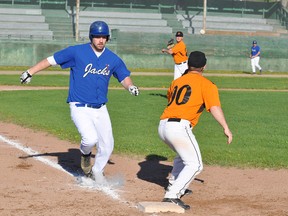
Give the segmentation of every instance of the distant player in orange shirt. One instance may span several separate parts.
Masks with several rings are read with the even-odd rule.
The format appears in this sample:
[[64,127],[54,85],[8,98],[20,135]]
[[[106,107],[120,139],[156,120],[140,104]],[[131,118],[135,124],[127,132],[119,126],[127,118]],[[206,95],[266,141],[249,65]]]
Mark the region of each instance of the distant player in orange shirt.
[[179,31],[178,31],[175,36],[176,38],[177,44],[175,44],[172,48],[168,49],[162,49],[163,54],[164,53],[171,54],[173,57],[175,63],[174,70],[174,79],[176,79],[180,77],[185,71],[188,68],[187,63],[188,58],[187,55],[187,49],[185,44],[183,40],[183,32]]
[[169,180],[169,186],[167,187],[163,202],[171,202],[180,206],[186,210],[191,208],[185,203],[180,199],[183,195],[193,192],[187,188],[193,180],[203,169],[203,163],[199,147],[196,139],[192,131],[198,122],[200,116],[204,109],[209,112],[224,129],[224,133],[227,137],[227,142],[229,145],[232,141],[232,134],[226,122],[221,106],[217,86],[206,78],[202,76],[203,71],[206,65],[206,58],[204,53],[198,51],[194,51],[189,55],[188,66],[188,70],[178,79],[173,81],[171,84],[167,94],[168,100],[168,104],[160,118],[160,121],[158,131],[160,137],[177,155],[174,160],[173,168]]

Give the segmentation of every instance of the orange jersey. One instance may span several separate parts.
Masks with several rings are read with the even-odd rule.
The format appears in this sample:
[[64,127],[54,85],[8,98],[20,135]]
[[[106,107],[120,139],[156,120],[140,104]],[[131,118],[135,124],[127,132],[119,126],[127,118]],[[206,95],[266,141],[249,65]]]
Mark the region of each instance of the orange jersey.
[[180,43],[174,44],[176,45],[172,48],[171,49],[173,53],[172,55],[174,60],[175,64],[179,64],[183,62],[188,60],[187,53],[187,51],[185,43],[182,41],[178,42]]
[[184,119],[190,121],[193,128],[198,122],[199,118],[205,108],[209,113],[212,106],[221,106],[219,96],[218,89],[216,85],[206,78],[200,74],[192,73],[188,73],[173,81],[170,86],[168,90],[167,96],[168,100],[168,104],[160,118],[160,119],[173,118],[179,118]]

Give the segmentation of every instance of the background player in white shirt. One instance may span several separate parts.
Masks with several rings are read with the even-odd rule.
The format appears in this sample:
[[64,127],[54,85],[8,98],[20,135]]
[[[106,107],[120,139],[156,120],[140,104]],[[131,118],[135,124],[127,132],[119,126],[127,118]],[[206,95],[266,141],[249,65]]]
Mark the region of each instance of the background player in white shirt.
[[253,75],[256,74],[256,66],[259,70],[260,72],[260,76],[262,73],[262,69],[260,65],[259,64],[260,58],[260,54],[261,48],[257,45],[257,41],[255,39],[252,43],[251,51],[250,56],[252,69],[252,73]]

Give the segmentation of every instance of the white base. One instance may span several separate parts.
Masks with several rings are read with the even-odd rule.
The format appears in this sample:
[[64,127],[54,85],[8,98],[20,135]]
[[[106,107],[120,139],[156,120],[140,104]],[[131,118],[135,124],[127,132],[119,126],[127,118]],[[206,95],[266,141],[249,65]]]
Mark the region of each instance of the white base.
[[166,202],[139,202],[138,207],[138,209],[146,213],[150,213],[165,212],[186,213],[185,212],[185,210],[181,207],[175,204]]

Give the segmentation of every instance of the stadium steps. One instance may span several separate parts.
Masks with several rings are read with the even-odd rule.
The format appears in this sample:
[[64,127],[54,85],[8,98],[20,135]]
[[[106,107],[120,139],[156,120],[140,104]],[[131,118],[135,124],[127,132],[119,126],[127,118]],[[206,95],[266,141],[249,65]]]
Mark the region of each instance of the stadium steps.
[[277,37],[281,35],[281,33],[277,32],[270,32],[252,31],[242,31],[224,30],[213,30],[207,29],[205,34],[216,35],[234,35],[251,36],[277,36]]
[[168,14],[164,13],[162,14],[163,18],[164,19],[166,20],[168,24],[172,29],[173,34],[177,32],[178,31],[182,31],[184,34],[189,32],[187,32],[187,29],[183,28],[182,23],[178,21],[176,16],[173,12],[173,14]]
[[53,40],[53,32],[49,28],[49,24],[47,24],[45,18],[42,14],[42,10],[39,8],[25,8],[27,7],[19,8],[5,7],[0,9],[0,37],[3,39],[12,39],[47,40]]
[[[206,34],[227,34],[258,35],[277,36],[281,34],[285,34],[286,32],[276,19],[264,19],[261,15],[257,15],[249,14],[243,15],[228,13],[223,13],[221,14],[211,12],[207,14],[206,21]],[[176,15],[177,16],[178,21],[182,22],[183,28],[187,29],[188,33],[193,34],[200,34],[200,31],[203,27],[203,16],[202,12],[198,13],[194,12],[189,12],[188,15],[183,12]]]
[[71,15],[70,15],[64,10],[44,9],[43,10],[43,15],[45,15],[46,21],[49,25],[52,32],[53,30],[54,39],[57,40],[74,40],[73,27],[73,25]]
[[[236,17],[212,16],[207,16],[206,19],[206,29],[209,30],[213,30],[218,31],[216,30],[227,31],[243,31],[241,32],[260,31],[273,32],[274,30],[273,25],[268,24],[266,19],[258,18],[259,19],[253,18],[255,19],[247,18]],[[190,32],[198,35],[203,26],[203,15],[197,15],[190,17],[186,15],[177,15],[178,20],[181,21],[184,28],[188,28],[188,33],[190,30]],[[194,31],[191,30],[193,29]]]
[[100,8],[91,10],[86,9],[80,11],[79,18],[79,32],[80,38],[84,39],[88,39],[88,35],[89,27],[91,23],[97,20],[103,20],[108,24],[111,31],[116,30],[120,32],[132,32],[153,33],[163,33],[172,34],[172,28],[168,25],[167,21],[163,18],[161,13],[149,12],[149,10],[146,12],[138,10],[137,12],[133,11],[126,12],[120,11],[105,11]]
[[33,4],[10,4],[13,2],[10,0],[10,1],[8,4],[6,0],[6,5],[5,3],[1,3],[1,0],[0,3],[0,8],[20,8],[24,9],[22,8],[31,9],[41,9],[40,5],[38,3],[37,5]]

